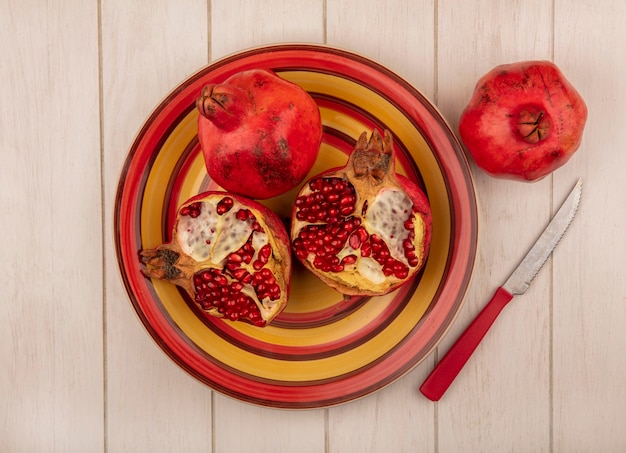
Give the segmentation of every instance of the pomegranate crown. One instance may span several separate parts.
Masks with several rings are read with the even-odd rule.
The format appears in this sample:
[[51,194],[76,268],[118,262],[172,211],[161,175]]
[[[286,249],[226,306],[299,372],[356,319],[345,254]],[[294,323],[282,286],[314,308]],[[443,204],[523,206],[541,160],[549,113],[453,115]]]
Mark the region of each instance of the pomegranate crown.
[[392,174],[394,169],[393,148],[393,141],[391,133],[387,130],[384,130],[384,136],[381,136],[378,130],[374,129],[369,139],[367,137],[367,132],[363,132],[357,141],[354,149],[350,156],[349,160],[356,178],[369,178],[372,183],[376,185],[380,184],[390,172],[390,169]]
[[203,88],[201,94],[196,100],[196,107],[201,116],[213,123],[217,128],[227,132],[238,128],[242,123],[244,115],[251,102],[248,93],[243,89],[225,84],[218,85],[214,84],[209,84]]

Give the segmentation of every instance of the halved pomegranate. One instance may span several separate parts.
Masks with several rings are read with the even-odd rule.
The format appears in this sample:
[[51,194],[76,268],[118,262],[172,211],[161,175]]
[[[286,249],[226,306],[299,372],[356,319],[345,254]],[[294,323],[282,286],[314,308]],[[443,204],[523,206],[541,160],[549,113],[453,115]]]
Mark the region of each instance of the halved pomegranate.
[[272,211],[254,200],[224,192],[205,192],[190,199],[179,207],[171,241],[152,249],[140,251],[141,262],[145,265],[143,272],[147,277],[165,280],[181,287],[190,295],[200,308],[211,315],[235,321],[242,320],[258,326],[265,326],[283,310],[288,301],[291,267],[291,257],[287,232],[280,220]]
[[430,204],[419,187],[407,178],[396,174],[392,137],[388,130],[384,130],[384,137],[375,129],[369,140],[366,131],[361,135],[344,168],[332,169],[312,178],[303,186],[296,199],[292,217],[291,238],[295,256],[310,270],[327,284],[345,295],[381,295],[387,293],[410,281],[424,265],[429,251],[432,225]]

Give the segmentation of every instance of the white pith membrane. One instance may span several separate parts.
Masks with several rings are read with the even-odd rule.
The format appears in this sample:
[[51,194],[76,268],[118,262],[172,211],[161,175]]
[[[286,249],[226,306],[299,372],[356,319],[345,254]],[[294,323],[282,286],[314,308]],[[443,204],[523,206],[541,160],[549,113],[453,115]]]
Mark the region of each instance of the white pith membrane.
[[[259,251],[265,244],[270,244],[272,251],[268,263],[274,259],[274,252],[277,248],[272,237],[264,232],[253,230],[254,219],[241,220],[237,218],[237,212],[243,209],[252,212],[258,221],[261,215],[253,209],[233,199],[234,204],[229,211],[221,215],[217,211],[217,205],[224,197],[217,196],[195,203],[200,203],[200,214],[195,218],[189,215],[181,215],[178,220],[176,238],[181,251],[208,268],[223,269],[230,254],[240,249],[252,235],[252,246],[255,254],[249,264],[241,263],[241,268],[246,270],[252,274],[258,271],[251,265],[258,257]],[[249,283],[244,283],[241,292],[252,299],[260,310],[263,319],[269,318],[280,300],[271,300],[269,296],[259,299],[253,286]],[[226,276],[230,284],[238,281]]]
[[[370,204],[361,220],[361,224],[367,231],[369,236],[376,234],[387,244],[391,256],[408,267],[410,275],[414,267],[410,266],[404,251],[403,243],[409,236],[410,231],[404,227],[407,220],[412,219],[414,237],[413,244],[422,244],[424,235],[424,224],[422,218],[418,215],[413,215],[413,203],[408,194],[400,188],[390,187],[382,190]],[[345,266],[343,272],[325,272],[318,270],[328,277],[343,284],[355,286],[361,284],[359,280],[364,279],[372,284],[367,285],[374,290],[381,290],[401,280],[396,277],[385,275],[381,264],[371,257],[361,257],[359,249],[353,249],[348,239],[337,255],[340,260],[349,255],[355,255],[359,257],[355,264]],[[300,230],[308,225],[316,224],[298,221],[294,228],[294,237],[298,237]],[[307,260],[312,266],[316,254],[309,253]],[[313,191],[305,190],[299,195],[305,195]],[[361,203],[357,201],[356,214]]]

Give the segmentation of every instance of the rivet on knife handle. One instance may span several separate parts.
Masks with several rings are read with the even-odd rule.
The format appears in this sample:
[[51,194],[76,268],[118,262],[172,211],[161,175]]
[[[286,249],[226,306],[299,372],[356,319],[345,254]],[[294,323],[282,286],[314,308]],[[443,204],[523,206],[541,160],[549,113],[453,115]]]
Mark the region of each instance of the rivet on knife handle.
[[532,280],[555,248],[576,214],[582,191],[582,181],[579,179],[575,186],[541,235],[515,270],[507,280],[495,293],[493,297],[458,339],[426,379],[419,390],[429,399],[436,401],[440,399],[466,363],[501,311],[515,295],[523,294],[528,288]]

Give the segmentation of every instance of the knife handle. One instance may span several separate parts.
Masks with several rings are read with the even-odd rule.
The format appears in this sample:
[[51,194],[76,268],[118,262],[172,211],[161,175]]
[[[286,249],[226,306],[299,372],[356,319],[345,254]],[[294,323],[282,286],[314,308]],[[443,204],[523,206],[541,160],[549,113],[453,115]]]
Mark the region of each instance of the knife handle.
[[436,366],[420,387],[420,391],[429,399],[433,401],[438,401],[449,387],[477,347],[501,311],[514,296],[499,286],[492,298],[457,340],[446,354]]

